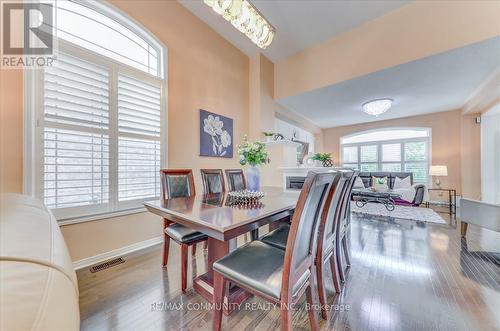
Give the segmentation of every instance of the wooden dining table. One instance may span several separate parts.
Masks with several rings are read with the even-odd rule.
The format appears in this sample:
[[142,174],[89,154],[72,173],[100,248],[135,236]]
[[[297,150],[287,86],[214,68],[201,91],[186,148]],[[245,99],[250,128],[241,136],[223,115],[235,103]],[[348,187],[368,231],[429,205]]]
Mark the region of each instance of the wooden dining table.
[[[228,193],[223,193],[207,195],[194,195],[190,197],[185,197],[159,200],[144,203],[145,207],[151,212],[164,218],[201,232],[208,236],[208,269],[206,273],[195,278],[193,284],[194,289],[209,302],[213,302],[213,271],[212,266],[214,262],[223,257],[236,248],[236,238],[241,235],[257,229],[262,226],[290,218],[295,208],[299,196],[297,192],[284,191],[280,188],[274,187],[263,187],[264,197],[257,203],[245,205],[233,205],[229,203]],[[229,313],[250,296],[251,294],[234,285],[229,287],[226,293],[227,313]]]

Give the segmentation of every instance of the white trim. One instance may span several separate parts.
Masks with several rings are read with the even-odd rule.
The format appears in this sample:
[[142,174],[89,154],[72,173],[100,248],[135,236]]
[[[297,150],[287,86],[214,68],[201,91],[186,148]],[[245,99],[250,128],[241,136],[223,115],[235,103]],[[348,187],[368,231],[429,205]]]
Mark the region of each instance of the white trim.
[[64,226],[74,224],[82,223],[99,220],[117,217],[129,215],[146,212],[145,207],[141,207],[137,208],[133,208],[125,210],[118,210],[116,211],[97,214],[79,217],[64,219],[58,220],[59,226]]
[[153,246],[163,242],[163,236],[159,236],[143,241],[139,242],[107,252],[103,253],[76,261],[73,262],[73,266],[74,270],[78,270],[98,263],[104,261],[115,258],[121,256]]
[[[374,132],[383,131],[396,131],[405,130],[426,131],[428,134],[427,138],[432,136],[432,128],[428,127],[401,127],[398,126],[394,127],[387,127],[371,129],[367,130],[359,131],[340,137],[340,144],[348,145],[351,144],[370,143],[373,141],[364,141],[356,143],[343,143],[343,139]],[[406,139],[399,139],[379,140],[375,142],[388,142],[393,141],[400,140],[419,139],[427,137],[413,137]]]

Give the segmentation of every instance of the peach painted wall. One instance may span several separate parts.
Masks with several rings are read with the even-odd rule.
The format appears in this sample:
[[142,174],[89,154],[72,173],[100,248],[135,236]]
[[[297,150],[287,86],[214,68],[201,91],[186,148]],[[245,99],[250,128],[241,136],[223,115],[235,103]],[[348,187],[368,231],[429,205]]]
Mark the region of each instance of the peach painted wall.
[[319,152],[322,148],[322,129],[315,125],[308,119],[290,110],[276,102],[275,97],[275,64],[261,54],[250,57],[250,103],[249,136],[251,140],[263,139],[262,131],[274,131],[276,114],[290,122],[314,134],[315,136],[315,147]]
[[[175,1],[150,1],[128,0],[110,2],[142,24],[168,47],[168,157],[169,167],[182,167],[193,168],[198,181],[200,168],[220,167],[225,168],[238,166],[238,158],[227,159],[199,157],[199,108],[206,109],[234,119],[234,139],[235,145],[248,130],[249,74],[249,58]],[[148,212],[106,219],[65,226],[61,228],[74,261],[157,237],[162,235],[162,221]],[[0,178],[2,191],[15,192],[22,192],[22,122],[23,102],[22,71],[1,71],[1,125]],[[197,189],[201,191],[203,187],[197,182]]]
[[277,63],[276,68],[276,99],[280,99],[340,82],[398,65],[494,37],[500,34],[498,23],[500,7],[498,1],[482,1],[478,0],[458,1],[437,0],[435,1],[415,1],[398,9],[320,44],[313,46]]
[[0,192],[21,192],[23,183],[22,181],[23,163],[23,138],[22,134],[23,130],[23,78],[21,70],[0,70]]
[[[419,116],[410,117],[398,119],[381,121],[363,124],[330,128],[324,130],[324,148],[326,152],[331,152],[336,162],[341,162],[340,153],[340,137],[362,131],[380,128],[397,127],[430,127],[432,130],[432,164],[448,165],[448,176],[441,178],[444,187],[451,187],[457,189],[459,195],[462,191],[462,183],[461,176],[464,172],[461,167],[462,158],[461,153],[462,144],[461,140],[462,136],[461,132],[464,125],[468,129],[469,122],[462,123],[462,117],[461,110],[451,111]],[[473,141],[467,148],[468,151],[473,151],[475,147],[479,150],[479,142]],[[468,193],[470,189],[469,185],[474,185],[473,181],[465,183],[465,188]],[[475,182],[480,189],[480,182]],[[467,163],[466,167],[471,167]]]

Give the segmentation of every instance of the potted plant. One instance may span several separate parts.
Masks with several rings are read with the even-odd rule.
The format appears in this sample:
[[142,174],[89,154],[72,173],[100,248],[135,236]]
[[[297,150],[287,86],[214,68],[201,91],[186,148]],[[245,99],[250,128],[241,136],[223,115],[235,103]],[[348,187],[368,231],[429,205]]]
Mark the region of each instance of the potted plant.
[[266,137],[266,141],[269,142],[274,140],[275,133],[273,132],[268,132],[264,131],[262,132],[265,137]]
[[270,162],[269,158],[267,153],[265,144],[261,142],[249,142],[246,135],[245,135],[243,144],[237,146],[241,165],[249,165],[246,174],[247,189],[250,191],[260,191],[260,171],[258,167],[260,165],[265,164]]
[[322,163],[323,167],[332,167],[333,165],[332,156],[331,158],[331,153],[315,153],[312,158],[313,160],[318,161]]

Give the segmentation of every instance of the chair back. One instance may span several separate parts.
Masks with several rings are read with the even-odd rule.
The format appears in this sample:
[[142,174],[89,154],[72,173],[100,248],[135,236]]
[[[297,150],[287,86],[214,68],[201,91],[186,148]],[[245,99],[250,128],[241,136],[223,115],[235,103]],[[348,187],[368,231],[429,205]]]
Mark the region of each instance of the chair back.
[[200,169],[204,190],[205,194],[209,194],[220,193],[225,192],[225,187],[223,174],[222,169]]
[[196,194],[195,189],[193,174],[192,169],[160,169],[161,181],[162,193],[161,195],[163,199],[167,199],[181,197],[187,197],[192,196]]
[[245,190],[246,188],[246,181],[244,175],[243,170],[239,169],[227,169],[225,171],[228,184],[229,191],[236,191]]
[[324,256],[328,253],[333,250],[333,245],[336,235],[337,225],[342,215],[342,199],[348,189],[349,183],[353,173],[353,170],[339,170],[328,193],[320,220],[318,235],[318,254],[317,258]]
[[336,175],[336,172],[330,172],[318,173],[310,171],[307,176],[299,197],[292,220],[287,242],[282,280],[282,295],[289,293],[291,288],[303,277],[310,268],[313,261],[313,244],[316,238],[320,216],[328,193]]
[[359,175],[359,171],[352,171],[351,175],[347,184],[347,188],[342,196],[340,221],[338,225],[339,230],[345,228],[349,225],[350,219],[350,206],[352,191],[356,179]]

